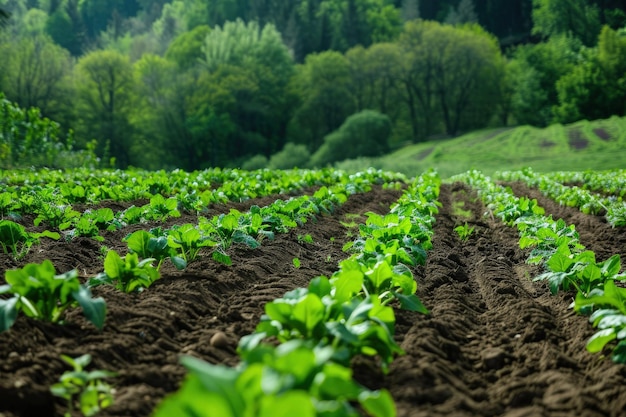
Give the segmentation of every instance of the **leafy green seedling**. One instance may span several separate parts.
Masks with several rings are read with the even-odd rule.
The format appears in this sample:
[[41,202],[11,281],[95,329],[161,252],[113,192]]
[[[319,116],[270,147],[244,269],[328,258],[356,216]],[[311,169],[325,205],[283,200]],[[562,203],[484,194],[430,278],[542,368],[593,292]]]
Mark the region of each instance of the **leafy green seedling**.
[[5,275],[6,285],[0,286],[0,294],[14,294],[11,299],[0,299],[0,331],[4,331],[11,327],[16,319],[18,311],[22,311],[26,316],[45,321],[56,323],[62,321],[66,310],[78,304],[82,307],[85,317],[99,329],[102,329],[106,312],[106,305],[102,298],[92,298],[91,291],[80,283],[76,269],[56,276],[55,268],[48,259],[39,264],[31,263],[20,269],[7,271]]
[[12,255],[16,259],[18,259],[25,255],[33,244],[38,242],[40,237],[46,237],[57,240],[61,237],[57,232],[44,231],[40,233],[33,233],[27,232],[23,226],[17,223],[7,220],[0,220],[0,245],[4,253]]
[[214,247],[217,243],[207,237],[202,235],[198,229],[191,224],[184,224],[182,225],[173,227],[168,233],[167,240],[168,246],[171,248],[187,263],[194,261],[197,257],[200,250],[204,247]]
[[150,232],[143,230],[138,230],[127,236],[124,240],[126,240],[128,247],[132,252],[137,253],[140,258],[154,258],[158,263],[156,269],[159,270],[165,258],[169,257],[177,269],[181,270],[185,268],[188,263],[181,257],[176,255],[176,251],[168,243],[168,239],[166,235],[162,234],[158,236],[154,234],[157,229],[151,229]]
[[475,230],[475,227],[471,226],[473,227],[468,226],[467,222],[465,222],[464,225],[461,225],[454,228],[454,230],[458,235],[461,240],[461,241],[466,242]]
[[298,242],[301,243],[306,243],[313,244],[314,242],[312,237],[310,234],[307,234],[303,235],[298,235],[297,238]]
[[53,395],[65,399],[68,403],[68,411],[64,417],[70,417],[78,404],[77,409],[85,416],[89,417],[93,416],[103,409],[108,407],[113,404],[114,400],[113,395],[115,390],[107,383],[103,379],[116,376],[116,373],[103,370],[96,370],[88,372],[84,370],[91,361],[91,357],[88,353],[76,358],[72,358],[63,354],[60,358],[74,369],[67,371],[59,377],[59,382],[51,386],[50,390]]
[[148,287],[155,281],[160,278],[159,271],[151,264],[156,260],[153,258],[148,258],[140,261],[137,253],[129,253],[123,258],[114,250],[109,250],[106,256],[104,264],[104,272],[89,280],[89,286],[92,287],[99,285],[106,284],[114,285],[117,289],[127,293],[137,290],[141,290]]
[[292,259],[293,266],[297,269],[299,269],[301,265],[301,261],[296,257]]

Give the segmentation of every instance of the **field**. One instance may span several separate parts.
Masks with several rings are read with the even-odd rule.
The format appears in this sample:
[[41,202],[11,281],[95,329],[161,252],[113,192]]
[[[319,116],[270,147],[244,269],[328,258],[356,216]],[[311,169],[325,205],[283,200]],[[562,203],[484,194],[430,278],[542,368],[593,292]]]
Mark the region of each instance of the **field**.
[[[458,178],[442,182],[438,196],[439,208],[432,225],[431,247],[423,241],[427,256],[424,264],[409,267],[418,285],[416,294],[430,314],[400,308],[397,300],[390,303],[395,313],[394,340],[405,353],[395,357],[385,373],[379,356],[355,355],[350,361],[355,381],[371,390],[389,390],[399,416],[626,416],[626,366],[611,361],[609,344],[600,354],[589,353],[585,345],[596,331],[585,317],[569,308],[577,293],[570,288],[552,295],[546,282],[531,280],[546,270],[544,265],[527,263],[532,247],[520,249],[520,233],[499,219],[493,205],[486,204],[469,182]],[[93,286],[92,293],[107,300],[106,322],[101,332],[76,309],[69,310],[62,326],[19,315],[12,328],[0,334],[0,417],[60,416],[67,411],[67,402],[50,394],[50,388],[68,368],[59,355],[75,357],[88,353],[94,358],[90,367],[117,372],[117,376],[107,379],[115,388],[113,405],[99,412],[98,416],[150,416],[164,396],[177,391],[187,372],[179,362],[180,355],[191,355],[214,364],[236,366],[241,361],[236,348],[241,337],[254,333],[267,304],[300,287],[306,288],[315,276],[332,276],[338,269],[338,263],[351,255],[343,246],[359,238],[359,224],[365,224],[374,212],[384,217],[411,183],[410,178],[374,176],[371,180],[343,188],[352,190],[317,214],[271,239],[256,235],[259,247],[235,243],[223,251],[231,258],[229,264],[215,260],[209,247],[201,248],[197,259],[180,271],[169,261],[163,262],[159,279],[143,291],[126,293],[107,285]],[[99,231],[100,240],[76,235],[54,240],[43,237],[20,257],[0,252],[1,273],[49,259],[59,273],[75,269],[83,283],[103,270],[105,252],[102,247],[124,254],[129,251],[124,238],[134,231],[201,223],[201,219],[237,211],[242,213],[296,196],[319,196],[323,183],[301,182],[300,188],[281,186],[282,191],[209,203],[202,211],[180,208],[180,215]],[[515,195],[535,198],[546,214],[574,225],[581,243],[601,261],[615,255],[626,256],[626,235],[622,226],[613,227],[602,214],[583,214],[578,208],[561,205],[521,180],[501,179]],[[115,214],[150,203],[146,197],[116,201],[109,198],[72,204],[77,213],[109,207]],[[45,220],[33,227],[37,214],[24,212],[20,217],[3,210],[3,217],[24,225],[28,231],[41,232],[47,228]],[[475,228],[464,241],[454,229],[463,225]],[[162,191],[165,197],[175,194],[174,187]],[[224,188],[225,182],[212,185],[210,191]]]

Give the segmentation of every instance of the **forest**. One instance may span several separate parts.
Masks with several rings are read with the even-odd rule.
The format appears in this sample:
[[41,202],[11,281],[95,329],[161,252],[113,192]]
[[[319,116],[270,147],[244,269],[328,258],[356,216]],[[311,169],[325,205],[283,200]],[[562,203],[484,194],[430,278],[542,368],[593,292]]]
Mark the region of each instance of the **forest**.
[[541,126],[626,115],[626,4],[619,0],[201,0],[0,0],[0,169],[36,166],[67,167],[72,158],[41,158],[39,146],[26,147],[18,138],[38,121],[48,127],[46,141],[68,148],[94,153],[97,158],[76,158],[81,164],[88,160],[103,167],[195,170],[210,167],[276,168],[325,166],[341,160],[384,154],[405,144],[453,136],[480,128],[513,125]]

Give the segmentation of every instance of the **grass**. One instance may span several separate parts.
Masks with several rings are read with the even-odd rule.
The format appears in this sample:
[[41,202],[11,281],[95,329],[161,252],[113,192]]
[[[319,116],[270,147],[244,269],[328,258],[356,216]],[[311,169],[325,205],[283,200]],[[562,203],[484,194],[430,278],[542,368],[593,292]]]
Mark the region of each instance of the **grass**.
[[521,169],[528,166],[539,172],[545,172],[561,170],[595,170],[621,168],[626,168],[626,118],[613,117],[609,119],[593,121],[581,121],[568,125],[555,124],[545,128],[536,128],[529,126],[487,129],[473,132],[451,139],[431,141],[406,146],[387,155],[377,158],[363,158],[339,163],[336,167],[350,171],[360,170],[371,166],[384,169],[402,172],[412,176],[430,168],[436,169],[444,178],[473,169],[478,169],[489,175],[496,171]]

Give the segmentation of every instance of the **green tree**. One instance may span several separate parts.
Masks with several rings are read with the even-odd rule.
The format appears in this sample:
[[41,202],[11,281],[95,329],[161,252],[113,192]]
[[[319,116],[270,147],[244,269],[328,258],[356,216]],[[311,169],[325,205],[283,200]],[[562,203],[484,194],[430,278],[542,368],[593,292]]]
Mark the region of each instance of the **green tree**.
[[318,167],[342,160],[356,158],[362,156],[379,156],[389,151],[388,141],[391,134],[391,121],[387,116],[371,110],[365,110],[347,118],[338,130],[326,136],[323,145],[311,156],[311,165]]
[[182,69],[186,70],[198,65],[204,57],[203,47],[207,36],[210,32],[210,28],[206,25],[202,25],[183,33],[174,39],[169,46],[165,54],[165,58],[174,62]]
[[4,57],[0,63],[0,90],[4,91],[8,99],[17,102],[21,108],[38,107],[45,116],[57,118],[62,102],[66,100],[68,91],[67,82],[72,70],[72,62],[68,52],[43,35],[32,37],[21,38],[0,45],[0,56]]
[[346,57],[339,52],[328,51],[307,56],[304,64],[298,67],[298,74],[294,77],[291,88],[299,94],[301,103],[294,115],[291,125],[290,138],[296,143],[304,143],[308,145],[310,150],[314,151],[319,148],[325,135],[337,129],[349,115],[353,113],[356,107],[352,89],[352,82],[349,63]]
[[[295,144],[291,142],[287,142],[282,150],[272,155],[267,164],[267,168],[272,169],[289,169],[297,167],[303,167],[307,165],[311,156],[311,155],[306,146],[302,144]],[[251,162],[248,160],[248,166],[251,166]]]
[[455,27],[434,22],[413,21],[407,23],[400,39],[406,60],[400,79],[403,84],[404,98],[413,130],[414,140],[419,140],[433,133],[439,117],[448,135],[456,135],[460,130],[484,126],[494,113],[501,99],[500,92],[504,74],[504,62],[496,39],[477,25],[467,25]]
[[78,139],[85,141],[95,138],[98,142],[97,152],[100,156],[113,157],[118,167],[123,168],[127,167],[131,162],[132,133],[128,119],[132,108],[133,70],[128,58],[116,51],[104,50],[97,50],[83,56],[78,62],[76,68],[76,75],[78,95],[79,119],[76,130]]
[[207,35],[204,46],[204,66],[210,74],[223,74],[223,68],[238,68],[237,74],[244,73],[249,82],[255,84],[254,89],[239,90],[233,83],[237,105],[232,108],[230,117],[237,126],[239,131],[237,135],[239,146],[232,148],[236,157],[249,156],[260,152],[269,155],[282,147],[286,126],[292,114],[293,103],[292,96],[287,89],[294,70],[294,64],[289,52],[274,25],[268,24],[261,28],[256,22],[244,23],[241,19],[234,22],[228,22],[222,27],[216,27]]
[[598,47],[587,51],[586,60],[581,64],[573,67],[572,71],[559,79],[555,85],[558,93],[559,105],[554,107],[554,114],[557,121],[564,123],[568,123],[583,119],[594,119],[607,118],[613,115],[624,115],[626,111],[624,100],[626,93],[626,38],[620,36],[606,25],[602,30],[599,38]]
[[573,67],[579,63],[579,52],[581,45],[579,40],[564,36],[554,36],[546,42],[534,45],[525,45],[516,49],[508,67],[510,80],[513,91],[511,98],[511,106],[512,114],[518,123],[539,126],[545,126],[553,122],[553,115],[552,108],[559,102],[556,84],[560,78],[571,71]]
[[599,11],[595,5],[591,5],[585,0],[533,0],[533,9],[532,13],[533,25],[532,33],[541,35],[545,37],[550,37],[558,35],[572,35],[579,39],[587,46],[591,46],[596,42],[600,29]]

